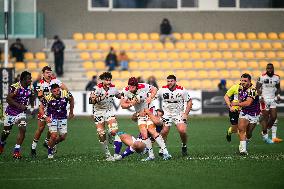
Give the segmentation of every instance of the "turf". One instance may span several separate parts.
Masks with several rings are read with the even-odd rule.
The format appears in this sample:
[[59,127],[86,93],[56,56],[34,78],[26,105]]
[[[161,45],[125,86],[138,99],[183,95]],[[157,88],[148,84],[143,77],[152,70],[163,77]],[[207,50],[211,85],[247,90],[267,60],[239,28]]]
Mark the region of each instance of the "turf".
[[[41,138],[38,148],[38,156],[35,160],[30,157],[30,146],[36,126],[36,120],[30,120],[25,141],[22,149],[24,158],[20,160],[12,160],[12,151],[17,131],[15,126],[8,139],[5,151],[0,157],[0,188],[6,189],[11,188],[67,188],[93,188],[97,189],[104,188],[133,188],[137,189],[158,188],[166,189],[179,188],[237,188],[266,188],[284,188],[284,143],[270,145],[262,143],[259,125],[254,132],[253,140],[249,145],[249,156],[241,157],[237,154],[238,138],[234,135],[230,144],[225,141],[225,133],[228,123],[228,117],[194,117],[190,119],[188,129],[189,139],[188,146],[190,158],[181,157],[180,139],[176,129],[172,127],[168,140],[168,148],[173,157],[171,161],[164,161],[156,154],[156,160],[151,162],[141,162],[142,155],[136,154],[118,162],[105,162],[97,139],[95,126],[90,118],[82,117],[69,121],[67,140],[60,144],[54,160],[48,160],[46,150],[42,145],[45,135]],[[139,132],[134,123],[127,118],[119,118],[119,129],[135,135]],[[283,116],[279,121],[278,137],[284,138]],[[155,147],[155,153],[159,150]]]

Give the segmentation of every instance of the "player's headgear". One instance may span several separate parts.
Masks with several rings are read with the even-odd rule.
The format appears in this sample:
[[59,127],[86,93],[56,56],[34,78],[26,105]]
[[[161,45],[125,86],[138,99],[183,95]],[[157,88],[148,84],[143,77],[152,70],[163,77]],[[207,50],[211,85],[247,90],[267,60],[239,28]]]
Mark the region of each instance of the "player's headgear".
[[101,80],[112,79],[112,74],[109,72],[105,72],[103,73],[99,76],[100,81]]
[[166,78],[168,79],[172,79],[176,81],[176,76],[174,75],[170,75]]
[[138,79],[134,77],[130,77],[132,78],[129,78],[128,83],[128,85],[133,86],[138,86]]
[[51,67],[49,66],[44,66],[42,69],[42,73],[43,73],[47,70],[48,71],[52,71]]

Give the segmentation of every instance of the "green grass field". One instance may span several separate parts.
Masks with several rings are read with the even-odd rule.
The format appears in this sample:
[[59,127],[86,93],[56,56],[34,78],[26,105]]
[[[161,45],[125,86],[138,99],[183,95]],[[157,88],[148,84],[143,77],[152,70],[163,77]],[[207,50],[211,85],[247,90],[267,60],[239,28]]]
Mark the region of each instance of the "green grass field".
[[[188,129],[189,140],[188,147],[191,159],[181,157],[180,139],[176,129],[172,127],[168,140],[168,149],[173,156],[172,160],[164,161],[156,155],[156,160],[151,162],[141,162],[142,155],[136,154],[118,162],[105,162],[98,141],[94,125],[90,118],[79,118],[69,121],[68,139],[58,146],[58,152],[53,160],[48,160],[46,150],[42,145],[45,136],[42,137],[38,147],[38,158],[32,159],[29,154],[34,131],[37,127],[35,119],[30,121],[25,141],[22,149],[24,158],[20,160],[12,160],[12,152],[18,128],[14,127],[8,139],[4,154],[0,156],[0,189],[17,188],[67,188],[96,188],[133,188],[137,189],[158,188],[166,189],[181,188],[238,188],[261,188],[268,189],[275,188],[279,189],[284,187],[284,143],[270,145],[262,143],[259,125],[254,132],[253,140],[249,145],[249,157],[240,157],[237,153],[238,139],[235,134],[231,143],[227,143],[224,134],[229,123],[227,117],[193,117],[190,121]],[[119,129],[135,135],[139,132],[137,126],[127,118],[119,118]],[[284,118],[279,118],[278,136],[284,139]],[[155,147],[156,154],[159,150]]]

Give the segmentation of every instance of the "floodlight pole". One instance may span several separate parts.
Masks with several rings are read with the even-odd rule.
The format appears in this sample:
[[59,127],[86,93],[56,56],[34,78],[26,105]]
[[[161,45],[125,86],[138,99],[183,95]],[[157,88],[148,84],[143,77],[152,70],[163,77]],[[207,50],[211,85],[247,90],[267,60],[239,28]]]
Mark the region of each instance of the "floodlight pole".
[[4,0],[4,39],[7,40],[8,40],[8,16],[9,4],[9,0]]

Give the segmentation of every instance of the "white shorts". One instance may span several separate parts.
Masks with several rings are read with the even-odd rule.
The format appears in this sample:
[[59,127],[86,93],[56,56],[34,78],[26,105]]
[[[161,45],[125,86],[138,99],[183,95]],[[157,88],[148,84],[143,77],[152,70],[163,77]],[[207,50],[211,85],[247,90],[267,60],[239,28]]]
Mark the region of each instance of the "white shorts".
[[138,125],[143,125],[141,124],[145,125],[150,126],[148,125],[153,125],[154,124],[147,115],[142,117],[140,116],[138,116]]
[[[9,127],[13,125],[18,123],[20,119],[21,121],[21,119],[24,120],[22,119],[26,120],[26,113],[21,113],[15,116],[9,115],[5,113],[4,116],[4,126],[9,126]],[[26,126],[25,124],[24,126]]]
[[60,136],[61,135],[66,134],[67,132],[67,119],[52,119],[52,122],[50,123],[48,123],[49,132],[51,133],[58,132]]
[[239,119],[245,119],[249,121],[249,123],[254,124],[258,122],[260,117],[260,115],[256,115],[254,116],[246,114],[241,111],[239,115]]
[[276,103],[275,99],[264,99],[264,103],[261,103],[261,110],[265,110],[268,111],[270,109],[275,109],[277,107],[277,103]]
[[177,114],[179,115],[164,115],[163,117],[163,121],[165,124],[165,126],[172,126],[172,123],[176,124],[174,125],[180,124],[182,123],[187,125],[186,122],[186,120],[184,120],[182,114]]
[[115,116],[113,111],[109,110],[104,110],[100,111],[94,111],[93,113],[93,117],[96,125],[97,124],[107,122],[113,119],[115,119]]

